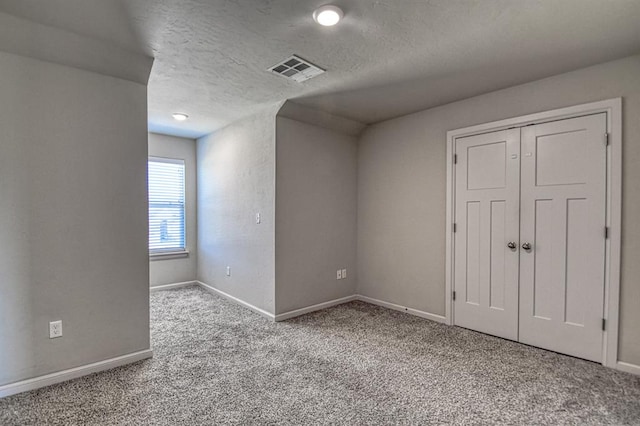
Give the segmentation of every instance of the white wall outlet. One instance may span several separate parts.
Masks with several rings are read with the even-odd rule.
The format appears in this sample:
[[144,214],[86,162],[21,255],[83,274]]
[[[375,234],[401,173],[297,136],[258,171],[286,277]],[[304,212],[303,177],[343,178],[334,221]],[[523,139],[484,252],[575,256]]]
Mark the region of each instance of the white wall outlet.
[[230,278],[231,274],[231,268],[232,267],[228,266],[226,268],[226,276],[229,276]]
[[347,277],[347,269],[345,268],[346,269],[342,269],[342,279],[346,279]]
[[256,224],[260,224],[261,222],[261,215],[260,213],[256,213]]
[[49,323],[49,335],[50,339],[61,337],[62,337],[63,334],[62,329],[62,320],[57,320],[59,321],[53,321]]
[[338,270],[337,271],[337,275],[336,279],[338,280],[342,279],[342,270],[340,269]]

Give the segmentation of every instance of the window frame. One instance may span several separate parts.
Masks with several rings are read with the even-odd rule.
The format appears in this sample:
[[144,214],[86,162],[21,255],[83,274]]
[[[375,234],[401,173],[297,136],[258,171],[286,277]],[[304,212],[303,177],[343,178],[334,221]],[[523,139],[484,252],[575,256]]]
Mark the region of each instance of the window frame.
[[[187,193],[186,189],[187,171],[186,159],[165,157],[149,155],[147,161],[147,189],[149,185],[149,163],[152,162],[183,165],[183,180],[182,184],[184,197],[183,206],[183,223],[184,247],[181,248],[175,247],[163,249],[156,249],[152,250],[149,246],[149,228],[148,231],[148,253],[150,260],[161,260],[186,257],[189,255],[187,233]],[[149,192],[147,195],[147,206],[149,212],[151,203],[149,199]],[[149,227],[149,219],[148,221],[148,229]]]

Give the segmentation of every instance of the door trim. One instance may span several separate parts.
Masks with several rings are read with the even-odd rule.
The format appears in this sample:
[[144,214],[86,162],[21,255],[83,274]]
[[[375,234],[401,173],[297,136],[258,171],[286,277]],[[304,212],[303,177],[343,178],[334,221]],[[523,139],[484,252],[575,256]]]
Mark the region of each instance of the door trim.
[[455,169],[454,160],[456,139],[468,136],[553,121],[606,112],[609,143],[607,149],[607,173],[606,220],[609,231],[608,238],[605,242],[605,296],[604,317],[606,321],[606,328],[603,335],[602,364],[608,367],[619,369],[618,354],[620,279],[622,176],[622,97],[606,100],[531,114],[458,129],[447,132],[447,150],[446,233],[445,308],[445,322],[450,325],[454,324],[454,314],[452,293],[453,289],[453,259],[455,247],[453,238],[455,187]]

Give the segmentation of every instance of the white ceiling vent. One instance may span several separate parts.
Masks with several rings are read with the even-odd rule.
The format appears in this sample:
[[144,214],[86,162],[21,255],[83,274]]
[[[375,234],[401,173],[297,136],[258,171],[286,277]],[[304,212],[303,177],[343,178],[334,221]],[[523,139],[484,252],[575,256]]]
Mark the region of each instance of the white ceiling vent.
[[292,56],[277,64],[268,69],[269,71],[282,76],[288,79],[292,79],[298,82],[303,82],[309,79],[318,76],[326,71],[313,64],[293,54]]

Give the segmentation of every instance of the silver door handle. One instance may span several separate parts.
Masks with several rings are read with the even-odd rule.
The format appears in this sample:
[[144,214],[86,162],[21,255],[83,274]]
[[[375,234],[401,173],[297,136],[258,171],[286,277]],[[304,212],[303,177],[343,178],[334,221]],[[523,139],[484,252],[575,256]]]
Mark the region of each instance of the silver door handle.
[[531,244],[529,243],[523,243],[522,246],[523,249],[528,251],[531,250]]
[[517,245],[515,242],[509,242],[507,245],[508,248],[514,250],[512,249],[516,249]]

